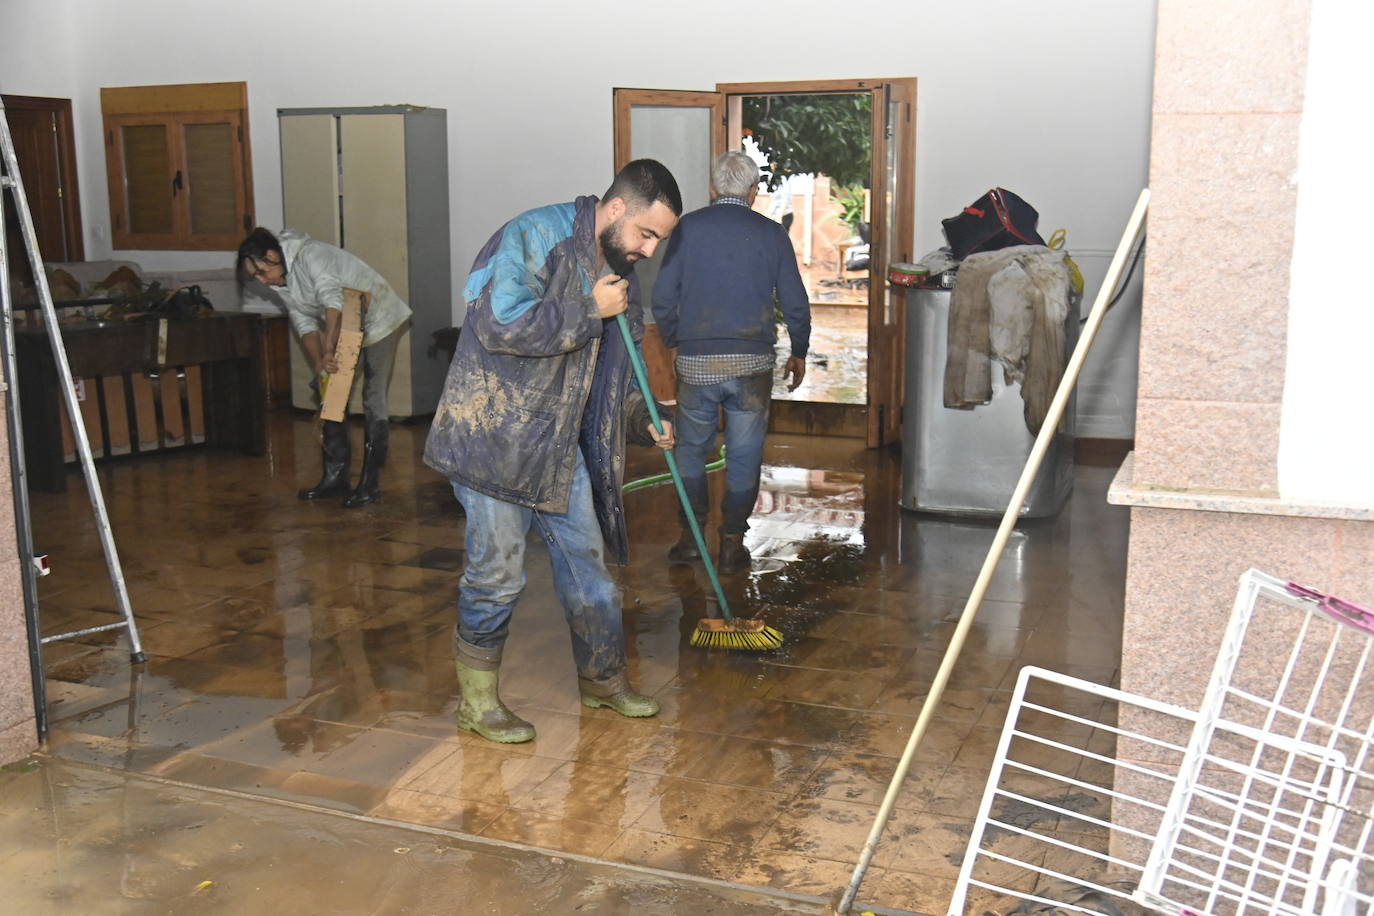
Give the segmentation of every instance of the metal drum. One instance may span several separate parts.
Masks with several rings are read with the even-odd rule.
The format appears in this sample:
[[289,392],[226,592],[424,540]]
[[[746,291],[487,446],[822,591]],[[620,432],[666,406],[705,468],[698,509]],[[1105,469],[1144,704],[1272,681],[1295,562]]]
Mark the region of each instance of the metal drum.
[[[946,514],[1000,517],[1005,511],[1035,440],[1024,422],[1020,384],[1007,384],[995,363],[992,371],[993,395],[990,403],[968,410],[950,409],[942,405],[951,289],[928,288],[907,290],[907,339],[903,441],[903,467],[900,505],[907,509]],[[1051,443],[1021,511],[1023,519],[1056,515],[1072,488],[1074,398],[1070,399],[1062,422]],[[1066,321],[1066,360],[1077,340],[1078,309],[1070,308]]]

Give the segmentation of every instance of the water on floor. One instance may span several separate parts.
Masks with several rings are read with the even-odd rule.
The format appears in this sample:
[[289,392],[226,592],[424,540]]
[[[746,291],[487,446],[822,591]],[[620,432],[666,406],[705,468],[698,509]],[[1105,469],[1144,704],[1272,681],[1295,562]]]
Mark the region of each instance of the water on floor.
[[[707,878],[826,896],[846,883],[994,531],[986,524],[906,513],[897,507],[900,456],[849,440],[771,437],[764,485],[747,543],[756,557],[751,574],[725,580],[735,612],[765,618],[788,635],[781,650],[760,654],[697,650],[687,641],[710,587],[701,568],[669,566],[665,554],[678,535],[672,486],[647,487],[626,496],[634,554],[622,577],[632,682],[663,704],[656,719],[632,720],[579,706],[568,638],[538,539],[531,543],[528,588],[517,611],[502,671],[503,697],[539,730],[534,743],[501,747],[453,727],[456,691],[450,644],[456,584],[463,564],[462,516],[445,482],[419,464],[425,426],[396,425],[382,504],[358,510],[298,502],[294,492],[318,475],[318,439],[309,418],[272,414],[269,453],[264,459],[207,451],[110,463],[100,472],[148,663],[131,669],[124,635],[98,634],[45,647],[52,753],[68,760]],[[938,716],[918,752],[860,898],[916,912],[943,912],[1018,669],[1034,663],[1108,683],[1118,667],[1126,534],[1126,512],[1104,503],[1110,468],[1078,467],[1074,494],[1057,518],[1026,524],[1013,534]],[[79,475],[65,495],[34,495],[35,538],[56,567],[40,591],[45,634],[113,621],[113,597]],[[630,478],[662,470],[657,454],[632,449]]]
[[563,916],[576,912],[652,916],[698,913],[734,916],[764,912],[820,914],[822,906],[776,893],[658,874],[502,844],[269,803],[238,794],[218,793],[53,758],[0,769],[0,787],[8,817],[0,817],[0,841],[9,852],[0,861],[0,885],[5,887],[5,911],[30,916],[111,913],[261,914],[267,912],[401,914],[480,913],[486,916]]

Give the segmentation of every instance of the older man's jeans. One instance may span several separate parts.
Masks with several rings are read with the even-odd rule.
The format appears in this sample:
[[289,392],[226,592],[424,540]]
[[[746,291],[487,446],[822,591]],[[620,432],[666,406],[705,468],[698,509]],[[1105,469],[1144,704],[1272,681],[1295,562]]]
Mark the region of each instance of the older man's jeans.
[[675,455],[688,497],[698,521],[703,522],[709,514],[708,484],[705,467],[716,440],[720,407],[724,408],[726,457],[725,484],[720,531],[725,534],[744,534],[758,496],[763,445],[767,429],[772,386],[772,373],[760,373],[702,387],[679,382],[677,407],[675,413],[677,445]]
[[583,681],[604,685],[621,681],[626,665],[620,591],[605,568],[603,537],[593,508],[589,478],[579,448],[568,507],[565,514],[549,513],[498,500],[453,482],[453,492],[465,509],[467,566],[460,582],[456,644],[461,658],[465,643],[482,651],[472,655],[498,658],[507,637],[513,608],[525,585],[526,534],[534,524],[547,543],[556,593],[563,607],[570,632],[575,663]]

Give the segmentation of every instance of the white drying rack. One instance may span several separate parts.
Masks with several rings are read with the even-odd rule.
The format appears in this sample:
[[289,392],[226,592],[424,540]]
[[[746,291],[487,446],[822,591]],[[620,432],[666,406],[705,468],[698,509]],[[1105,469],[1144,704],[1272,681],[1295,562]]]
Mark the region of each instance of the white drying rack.
[[1374,612],[1251,569],[1242,580],[1200,712],[1196,712],[1041,669],[1022,669],[948,913],[1045,911],[1114,915],[1126,912],[1155,912],[1187,916],[1235,916],[1258,914],[1374,915],[1374,689]]

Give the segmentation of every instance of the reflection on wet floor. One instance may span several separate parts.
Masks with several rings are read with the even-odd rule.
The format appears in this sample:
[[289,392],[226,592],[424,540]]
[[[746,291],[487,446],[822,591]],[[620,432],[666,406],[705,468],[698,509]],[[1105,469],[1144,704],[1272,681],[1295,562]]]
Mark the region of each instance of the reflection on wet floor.
[[[647,487],[626,496],[634,556],[622,573],[632,683],[663,704],[657,718],[638,721],[580,707],[566,629],[537,540],[502,670],[504,698],[539,730],[532,744],[501,747],[455,729],[451,628],[462,557],[461,514],[443,481],[419,463],[424,426],[395,426],[382,504],[354,511],[298,502],[294,490],[318,474],[318,446],[310,419],[276,413],[267,459],[203,452],[108,464],[101,475],[149,663],[131,671],[124,636],[98,634],[45,647],[54,754],[63,758],[626,863],[825,896],[846,882],[993,534],[992,525],[905,513],[897,507],[899,456],[848,440],[772,437],[764,489],[747,542],[757,557],[751,574],[724,580],[732,610],[765,618],[788,635],[783,648],[765,655],[697,650],[687,642],[711,588],[701,567],[669,566],[666,553],[678,534],[673,487]],[[1110,468],[1078,467],[1074,495],[1057,518],[1024,524],[1009,544],[936,722],[920,749],[860,897],[894,908],[935,913],[946,903],[1017,670],[1031,663],[1110,683],[1118,667],[1127,522],[1125,511],[1104,504]],[[45,633],[114,621],[113,599],[79,477],[68,493],[34,497],[35,539],[56,567],[39,592]],[[632,449],[629,478],[660,472],[658,455]]]

